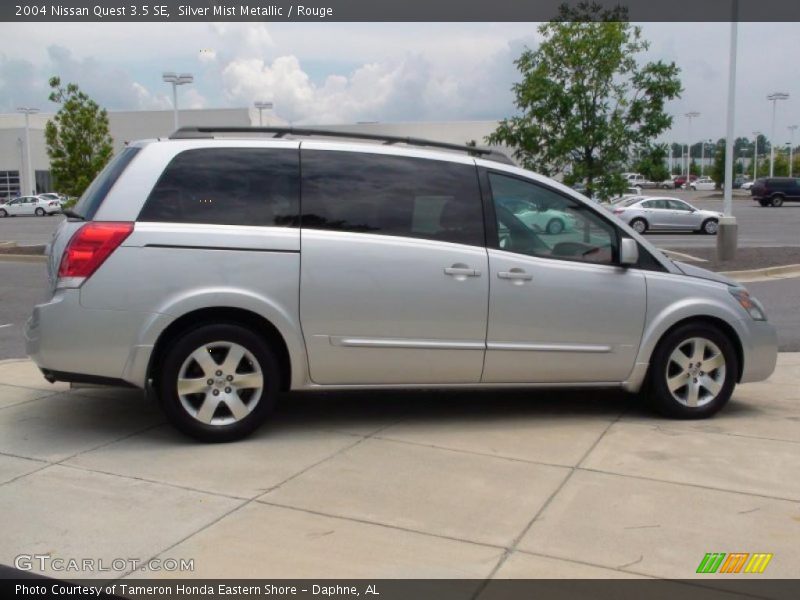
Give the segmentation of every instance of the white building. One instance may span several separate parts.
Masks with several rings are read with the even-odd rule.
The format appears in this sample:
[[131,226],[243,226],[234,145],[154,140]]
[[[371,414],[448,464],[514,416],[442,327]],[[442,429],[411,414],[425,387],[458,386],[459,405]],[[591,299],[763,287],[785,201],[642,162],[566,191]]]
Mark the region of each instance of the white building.
[[[30,116],[31,161],[34,173],[34,181],[26,182],[25,153],[25,118],[21,113],[0,114],[0,198],[12,197],[22,193],[54,191],[50,175],[50,168],[44,140],[44,127],[54,113],[38,113]],[[316,125],[312,127],[340,131],[349,131],[422,138],[464,145],[473,140],[479,145],[484,145],[484,138],[497,128],[497,121],[455,121],[447,122],[387,123],[367,122],[348,125]],[[173,111],[109,111],[109,125],[116,153],[129,141],[168,136],[173,130]],[[258,110],[245,108],[219,109],[180,110],[180,122],[181,126],[257,126],[259,121]],[[268,110],[263,115],[263,125],[287,125],[282,121],[277,121]]]

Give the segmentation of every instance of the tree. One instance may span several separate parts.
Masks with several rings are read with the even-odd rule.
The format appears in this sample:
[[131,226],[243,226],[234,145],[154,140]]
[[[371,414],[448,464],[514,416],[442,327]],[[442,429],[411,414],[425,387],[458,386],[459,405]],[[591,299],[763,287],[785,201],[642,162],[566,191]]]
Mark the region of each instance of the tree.
[[679,70],[674,63],[650,62],[642,65],[637,62],[637,55],[647,50],[650,44],[642,38],[641,29],[627,22],[627,10],[621,7],[608,10],[596,3],[583,2],[573,9],[563,4],[556,20],[540,25],[539,30],[544,39],[536,50],[526,49],[515,62],[523,80],[514,85],[515,103],[521,114],[503,120],[494,133],[486,138],[489,143],[503,143],[514,149],[514,156],[524,167],[549,175],[570,171],[569,182],[585,180],[589,192],[604,198],[623,191],[626,185],[619,173],[633,150],[645,147],[656,137],[672,125],[672,117],[664,111],[665,102],[680,95]]
[[724,182],[725,174],[726,142],[725,138],[720,138],[716,145],[714,156],[714,162],[709,175],[714,181],[717,187],[721,187]]
[[45,129],[45,137],[53,181],[59,191],[71,196],[80,196],[95,177],[111,158],[113,150],[113,141],[109,133],[109,124],[107,112],[102,108],[75,84],[70,83],[63,87],[59,77],[53,77],[48,81],[52,91],[49,96],[49,100],[61,106],[54,118],[47,123]]
[[641,152],[638,162],[635,164],[634,169],[646,177],[649,181],[660,182],[666,180],[670,175],[667,166],[667,156],[670,148],[667,144],[651,145]]

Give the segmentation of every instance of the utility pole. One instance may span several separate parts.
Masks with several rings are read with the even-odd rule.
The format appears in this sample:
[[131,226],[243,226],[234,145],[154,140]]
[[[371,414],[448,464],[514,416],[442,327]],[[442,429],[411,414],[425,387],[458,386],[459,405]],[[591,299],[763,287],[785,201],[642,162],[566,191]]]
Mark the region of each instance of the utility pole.
[[774,177],[774,158],[775,136],[775,129],[776,109],[777,101],[782,100],[786,100],[790,97],[788,93],[782,92],[775,92],[767,96],[767,99],[772,102],[772,123],[771,128],[770,151],[770,177]]

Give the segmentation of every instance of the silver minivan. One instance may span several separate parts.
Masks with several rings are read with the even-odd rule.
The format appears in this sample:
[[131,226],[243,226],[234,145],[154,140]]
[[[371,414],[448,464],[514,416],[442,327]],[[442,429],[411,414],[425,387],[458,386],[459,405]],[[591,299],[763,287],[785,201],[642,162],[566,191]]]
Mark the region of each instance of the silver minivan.
[[48,380],[134,386],[156,395],[170,420],[183,432],[209,442],[241,438],[265,421],[280,391],[382,388],[601,387],[640,392],[665,414],[677,418],[709,417],[726,404],[736,383],[763,380],[773,372],[777,357],[776,334],[760,304],[742,286],[718,274],[670,260],[632,229],[566,186],[514,166],[490,150],[409,139],[336,133],[276,128],[183,128],[168,139],[132,143],[118,154],[87,190],[52,239],[49,260],[50,300],[36,306],[26,328],[27,350]]

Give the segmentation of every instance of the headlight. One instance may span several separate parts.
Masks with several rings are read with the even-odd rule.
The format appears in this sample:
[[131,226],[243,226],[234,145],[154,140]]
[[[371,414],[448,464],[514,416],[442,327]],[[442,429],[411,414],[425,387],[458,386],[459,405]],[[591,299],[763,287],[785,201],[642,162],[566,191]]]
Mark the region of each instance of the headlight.
[[752,297],[746,289],[742,287],[729,287],[729,290],[732,295],[750,316],[752,319],[759,321],[766,321],[767,319],[766,314],[762,305],[756,298]]

